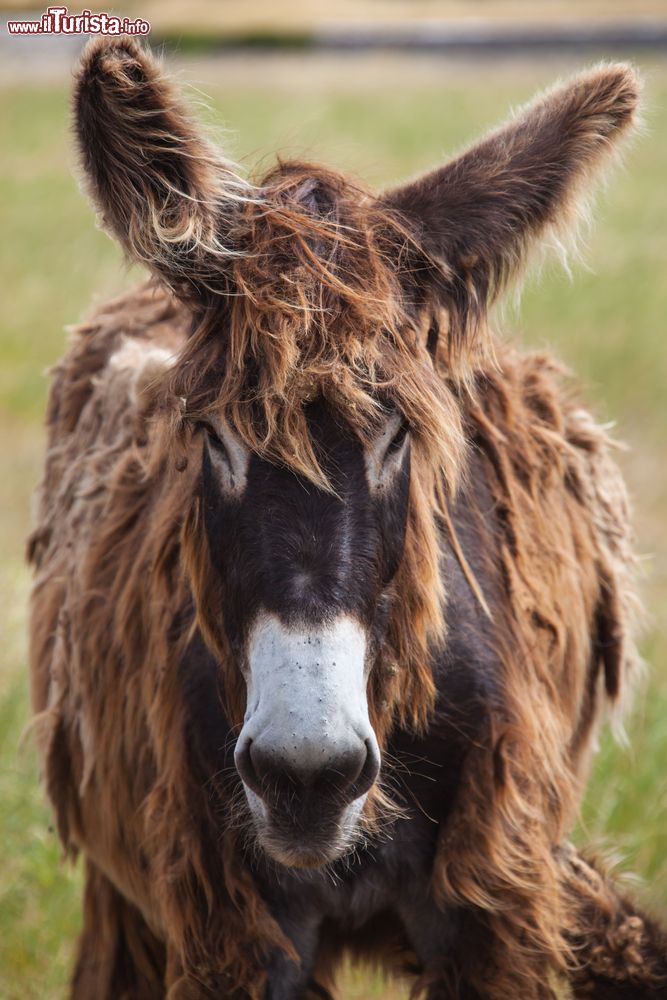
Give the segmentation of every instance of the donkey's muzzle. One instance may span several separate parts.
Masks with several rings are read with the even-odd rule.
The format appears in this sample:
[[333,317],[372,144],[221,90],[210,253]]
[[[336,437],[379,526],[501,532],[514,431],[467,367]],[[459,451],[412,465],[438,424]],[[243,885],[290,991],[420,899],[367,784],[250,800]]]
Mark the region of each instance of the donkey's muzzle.
[[319,625],[287,626],[274,615],[260,615],[250,634],[247,659],[247,702],[245,718],[235,751],[235,764],[245,786],[247,798],[259,840],[273,857],[286,864],[316,867],[342,854],[354,841],[367,793],[377,778],[381,764],[377,741],[370,723],[367,698],[366,635],[360,624],[347,615]]

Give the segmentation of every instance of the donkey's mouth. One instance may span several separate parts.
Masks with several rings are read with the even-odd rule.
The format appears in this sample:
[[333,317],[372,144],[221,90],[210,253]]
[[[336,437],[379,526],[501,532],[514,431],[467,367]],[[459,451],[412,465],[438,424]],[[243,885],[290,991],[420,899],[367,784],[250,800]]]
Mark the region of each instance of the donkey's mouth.
[[246,795],[257,839],[260,845],[270,858],[287,867],[316,870],[330,864],[352,851],[360,838],[363,807],[367,796],[362,796],[338,811],[313,803],[309,807],[295,811],[288,802],[270,807],[251,790],[246,787]]

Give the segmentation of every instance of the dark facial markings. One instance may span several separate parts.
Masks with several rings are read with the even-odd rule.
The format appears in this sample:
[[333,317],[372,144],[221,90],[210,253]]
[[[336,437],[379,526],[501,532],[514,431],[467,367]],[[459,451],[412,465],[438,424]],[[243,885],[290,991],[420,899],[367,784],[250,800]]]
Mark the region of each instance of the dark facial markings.
[[293,472],[245,452],[233,435],[206,433],[202,482],[205,526],[214,567],[220,575],[224,596],[222,614],[231,642],[239,643],[259,610],[274,614],[287,624],[296,621],[312,624],[329,621],[341,614],[350,614],[371,628],[382,593],[396,572],[403,549],[410,476],[409,430],[400,416],[390,416],[374,447],[364,450],[358,438],[321,403],[310,407],[309,425],[319,457],[334,486],[334,494],[324,491]]

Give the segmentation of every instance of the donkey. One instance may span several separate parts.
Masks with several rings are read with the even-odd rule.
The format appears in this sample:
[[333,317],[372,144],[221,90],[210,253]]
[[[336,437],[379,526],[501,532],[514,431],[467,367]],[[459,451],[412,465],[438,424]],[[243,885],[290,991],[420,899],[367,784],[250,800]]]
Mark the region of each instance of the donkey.
[[573,221],[590,182],[636,119],[638,81],[627,65],[599,65],[540,97],[502,128],[426,176],[376,196],[332,170],[304,162],[280,163],[263,179],[247,181],[201,133],[151,55],[133,40],[97,39],[85,49],[74,85],[75,126],[86,183],[105,227],[152,278],[76,328],[68,352],[55,369],[48,410],[48,452],[29,555],[35,571],[31,616],[32,695],[46,786],[64,848],[87,858],[83,926],[70,993],[77,1000],[332,997],[345,953],[408,979],[414,996],[471,1000],[553,1000],[557,997],[652,998],[667,997],[667,940],[661,928],[617,888],[602,867],[567,843],[601,714],[630,688],[636,671],[634,565],[626,495],[604,431],[580,405],[563,369],[544,355],[520,355],[492,335],[488,309],[518,274],[531,250]]

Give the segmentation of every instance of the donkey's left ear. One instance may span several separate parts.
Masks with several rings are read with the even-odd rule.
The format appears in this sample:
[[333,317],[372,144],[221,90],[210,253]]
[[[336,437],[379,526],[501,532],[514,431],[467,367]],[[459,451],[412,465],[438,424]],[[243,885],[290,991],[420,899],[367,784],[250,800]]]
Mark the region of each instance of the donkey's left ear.
[[630,129],[636,117],[640,88],[638,78],[630,67],[620,64],[599,66],[546,93],[520,112],[512,121],[439,169],[382,196],[381,203],[400,214],[437,265],[429,273],[450,316],[450,335],[455,343],[475,331],[491,302],[521,269],[531,244],[540,239],[552,225],[558,228],[570,221],[585,187],[604,163],[618,138]]
[[188,114],[173,87],[151,54],[132,38],[99,37],[86,46],[74,80],[74,122],[87,186],[107,229],[118,239],[131,258],[144,262],[183,297],[206,291],[225,291],[225,265],[233,251],[233,226],[239,203],[246,195],[250,187],[238,178],[220,152],[206,140]]

